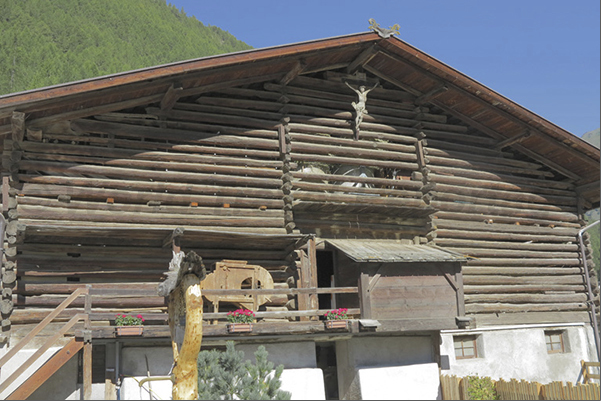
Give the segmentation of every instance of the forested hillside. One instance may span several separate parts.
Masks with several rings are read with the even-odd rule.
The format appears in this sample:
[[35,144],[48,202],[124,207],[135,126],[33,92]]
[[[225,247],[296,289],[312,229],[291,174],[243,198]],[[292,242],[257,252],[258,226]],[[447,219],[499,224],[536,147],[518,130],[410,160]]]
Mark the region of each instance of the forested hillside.
[[4,94],[177,61],[249,49],[249,46],[217,27],[208,26],[161,0],[0,0],[0,94]]

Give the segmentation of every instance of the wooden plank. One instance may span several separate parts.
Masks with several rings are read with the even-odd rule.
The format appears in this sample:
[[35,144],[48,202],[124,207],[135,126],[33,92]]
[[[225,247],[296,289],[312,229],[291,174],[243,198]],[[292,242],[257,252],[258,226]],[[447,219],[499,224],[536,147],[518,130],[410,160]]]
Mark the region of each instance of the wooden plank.
[[26,399],[55,373],[67,362],[73,357],[77,355],[77,353],[83,346],[83,342],[72,338],[69,342],[54,355],[36,371],[5,399],[10,400],[24,400]]

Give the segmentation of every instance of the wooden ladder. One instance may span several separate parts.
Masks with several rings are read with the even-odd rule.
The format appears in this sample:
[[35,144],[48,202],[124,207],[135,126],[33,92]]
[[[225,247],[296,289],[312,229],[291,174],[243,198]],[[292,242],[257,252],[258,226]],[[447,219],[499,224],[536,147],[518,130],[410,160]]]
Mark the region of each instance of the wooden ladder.
[[[83,288],[78,288],[30,332],[15,346],[8,351],[0,360],[0,369],[23,348],[56,317],[81,295],[85,296],[85,313],[76,314],[59,330],[50,338],[0,385],[0,393],[4,391],[48,350],[51,346],[78,322],[83,320],[85,330],[91,330],[90,317],[91,309],[90,284]],[[84,352],[83,381],[84,399],[91,399],[91,356],[92,352],[91,335],[84,337],[83,341],[74,338],[53,356],[5,399],[25,399],[30,395],[62,366],[83,348]]]

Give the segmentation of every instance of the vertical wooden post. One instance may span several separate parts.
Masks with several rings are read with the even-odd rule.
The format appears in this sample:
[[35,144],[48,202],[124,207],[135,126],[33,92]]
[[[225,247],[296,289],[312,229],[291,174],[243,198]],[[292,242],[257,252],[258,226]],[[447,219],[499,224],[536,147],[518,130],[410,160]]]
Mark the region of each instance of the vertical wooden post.
[[[309,264],[309,284],[311,288],[317,288],[318,286],[317,262],[316,257],[316,242],[314,238],[310,238],[307,244],[308,248],[307,249]],[[316,293],[312,293],[309,297],[309,305],[310,309],[315,310],[319,309],[318,295]],[[313,316],[310,320],[318,320],[319,316]]]
[[361,318],[368,319],[372,319],[371,303],[369,285],[370,282],[369,275],[365,273],[361,273],[358,284],[358,288],[360,296],[360,300]]
[[[301,250],[301,264],[300,268],[298,272],[299,276],[297,287],[300,288],[310,288],[310,262],[308,254],[305,250]],[[310,309],[310,305],[309,294],[298,294],[297,297],[298,303],[297,307],[298,311]],[[300,317],[300,321],[305,321],[309,320],[309,317]]]
[[198,397],[198,372],[196,363],[198,354],[200,352],[203,330],[202,324],[203,312],[203,304],[199,278],[193,274],[187,274],[183,278],[179,288],[175,291],[181,291],[181,297],[179,297],[177,307],[180,312],[185,312],[186,323],[183,343],[176,360],[175,368],[173,369],[174,383],[172,391],[172,399],[177,400],[196,400]]
[[91,314],[91,298],[90,293],[91,285],[86,285],[85,300],[84,308],[85,310],[86,318],[84,322],[84,335],[83,358],[83,396],[84,400],[88,400],[92,399],[92,342],[90,314]]
[[459,266],[458,270],[455,274],[455,280],[457,287],[456,294],[457,308],[457,312],[458,316],[465,316],[465,307],[464,294],[463,279],[462,275],[461,266]]

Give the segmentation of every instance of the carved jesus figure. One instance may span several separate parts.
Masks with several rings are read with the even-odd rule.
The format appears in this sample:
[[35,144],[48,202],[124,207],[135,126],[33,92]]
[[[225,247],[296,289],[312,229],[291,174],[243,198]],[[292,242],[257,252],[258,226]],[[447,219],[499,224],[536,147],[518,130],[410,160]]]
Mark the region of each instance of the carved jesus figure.
[[346,80],[345,84],[357,94],[358,98],[358,102],[352,102],[352,105],[356,112],[355,119],[355,124],[354,128],[355,134],[355,139],[358,139],[359,133],[359,128],[365,114],[369,114],[366,108],[367,94],[377,87],[380,83],[376,83],[372,88],[368,89],[363,85],[356,89],[351,86]]

